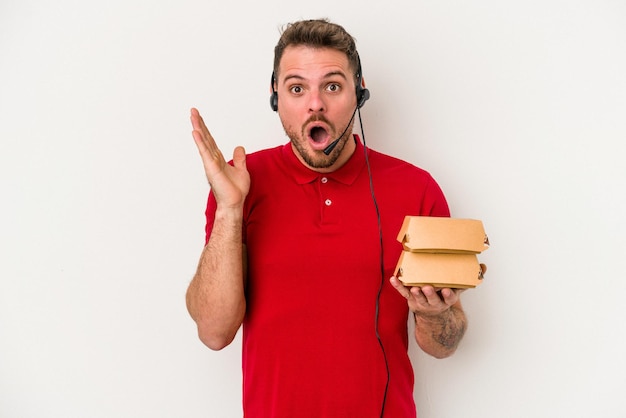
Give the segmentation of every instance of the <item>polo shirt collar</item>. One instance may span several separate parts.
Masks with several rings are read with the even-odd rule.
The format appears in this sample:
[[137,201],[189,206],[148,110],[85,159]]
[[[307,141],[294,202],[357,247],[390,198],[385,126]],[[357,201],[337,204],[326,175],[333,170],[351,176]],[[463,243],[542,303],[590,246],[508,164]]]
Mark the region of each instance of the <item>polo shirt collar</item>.
[[356,144],[355,150],[349,160],[341,167],[334,172],[326,173],[319,173],[305,166],[297,157],[294,152],[290,142],[284,145],[282,149],[283,159],[292,174],[295,181],[299,184],[305,184],[313,182],[322,176],[332,179],[344,184],[349,185],[355,181],[365,164],[365,160],[363,146],[357,134],[352,134]]

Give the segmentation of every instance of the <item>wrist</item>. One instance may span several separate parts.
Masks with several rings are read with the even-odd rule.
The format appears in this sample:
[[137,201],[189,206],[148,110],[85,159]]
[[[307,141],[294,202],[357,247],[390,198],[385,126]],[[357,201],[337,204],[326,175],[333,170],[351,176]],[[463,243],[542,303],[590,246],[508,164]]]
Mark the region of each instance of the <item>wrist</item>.
[[243,219],[243,205],[220,205],[218,204],[216,208],[215,214],[215,218],[226,219]]

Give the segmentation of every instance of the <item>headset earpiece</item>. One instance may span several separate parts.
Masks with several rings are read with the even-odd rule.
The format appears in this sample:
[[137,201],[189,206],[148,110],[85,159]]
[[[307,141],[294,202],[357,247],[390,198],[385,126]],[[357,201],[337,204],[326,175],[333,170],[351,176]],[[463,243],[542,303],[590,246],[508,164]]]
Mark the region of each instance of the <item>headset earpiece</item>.
[[274,83],[275,85],[275,76],[274,72],[272,72],[271,81],[271,87],[272,93],[270,97],[270,105],[272,110],[276,112],[278,109],[278,94],[275,90]]
[[364,104],[370,97],[370,93],[368,89],[364,88],[360,85],[358,85],[356,93],[357,99],[357,108],[361,108]]
[[355,88],[356,90],[357,108],[360,109],[370,97],[370,93],[368,89],[364,88],[362,84],[362,70],[360,58],[357,52],[356,54],[358,65],[356,76],[356,84]]

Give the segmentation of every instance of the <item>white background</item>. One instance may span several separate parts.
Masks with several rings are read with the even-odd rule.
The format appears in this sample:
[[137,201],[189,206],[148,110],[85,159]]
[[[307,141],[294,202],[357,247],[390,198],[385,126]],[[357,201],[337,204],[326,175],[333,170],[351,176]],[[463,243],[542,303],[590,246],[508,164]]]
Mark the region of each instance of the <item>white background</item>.
[[108,2],[21,0],[0,1],[0,417],[241,417],[240,339],[219,353],[201,346],[184,306],[184,294],[204,242],[204,207],[208,186],[190,133],[189,108],[197,105],[227,156],[238,143],[252,151],[287,142],[278,119],[268,105],[273,50],[282,24],[301,18],[330,17],[356,36],[371,99],[361,111],[368,145],[429,170],[445,190],[454,217],[480,218],[484,223],[493,247],[478,257],[490,267],[484,284],[462,295],[471,327],[454,357],[437,361],[410,347],[416,373],[415,396],[421,418],[536,417],[626,417],[626,331],[624,310],[626,243],[626,151],[626,6],[622,0],[402,1],[367,2],[327,0],[306,3],[281,0],[252,2],[113,0]]

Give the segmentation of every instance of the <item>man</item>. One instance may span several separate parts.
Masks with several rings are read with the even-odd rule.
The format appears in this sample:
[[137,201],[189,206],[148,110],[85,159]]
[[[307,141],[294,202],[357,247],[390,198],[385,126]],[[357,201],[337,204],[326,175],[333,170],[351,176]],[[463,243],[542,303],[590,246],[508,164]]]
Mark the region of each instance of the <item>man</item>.
[[354,40],[342,27],[324,20],[299,21],[287,26],[276,47],[271,89],[271,107],[277,111],[290,143],[247,155],[242,147],[235,148],[231,165],[227,163],[197,110],[192,108],[193,137],[200,153],[211,189],[207,209],[207,242],[187,294],[188,311],[197,324],[200,340],[214,351],[229,345],[243,323],[243,405],[245,417],[416,417],[413,395],[413,372],[408,355],[407,316],[411,311],[415,319],[415,338],[422,350],[440,359],[453,354],[466,328],[466,318],[461,307],[458,289],[435,289],[430,286],[406,288],[392,274],[402,248],[395,239],[405,215],[450,216],[447,203],[439,187],[428,173],[403,161],[367,149],[352,132],[354,114],[368,97]]

